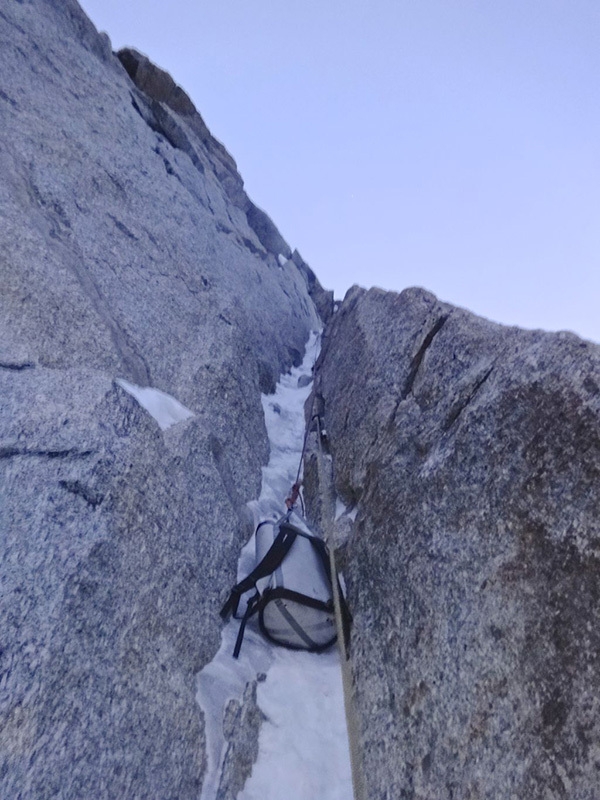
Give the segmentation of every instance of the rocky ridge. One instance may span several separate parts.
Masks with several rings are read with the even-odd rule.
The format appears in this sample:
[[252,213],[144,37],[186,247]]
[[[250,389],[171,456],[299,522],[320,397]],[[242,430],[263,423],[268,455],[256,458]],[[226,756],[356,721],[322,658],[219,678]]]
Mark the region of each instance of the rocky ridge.
[[[354,621],[351,656],[369,797],[378,800],[485,797],[593,800],[597,796],[599,771],[600,635],[596,623],[600,609],[600,347],[570,334],[505,328],[442,302],[421,289],[397,293],[353,288],[327,328],[317,374],[317,406],[323,413],[337,496],[358,512],[354,524],[346,513],[337,523],[337,533]],[[313,457],[307,481],[315,502],[316,478]]]
[[[307,275],[271,221],[248,200],[231,156],[210,134],[189,100],[167,75],[139,57],[150,80],[135,82],[74,0],[6,2],[0,11],[2,86],[0,92],[0,398],[0,631],[0,796],[5,797],[125,797],[198,798],[204,772],[203,718],[195,700],[195,675],[219,647],[219,605],[233,581],[240,547],[250,532],[246,503],[257,496],[269,451],[259,393],[272,390],[279,374],[300,360],[310,331],[321,324],[309,293]],[[184,404],[195,416],[164,431],[114,379],[161,390]]]

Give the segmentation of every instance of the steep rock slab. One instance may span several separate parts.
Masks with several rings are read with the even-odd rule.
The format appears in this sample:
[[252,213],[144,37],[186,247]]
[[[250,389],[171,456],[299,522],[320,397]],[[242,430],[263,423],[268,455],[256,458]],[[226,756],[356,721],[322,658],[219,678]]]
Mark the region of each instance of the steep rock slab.
[[[266,380],[273,382],[282,368],[297,360],[315,313],[306,296],[306,280],[291,260],[282,268],[273,254],[266,251],[249,225],[245,213],[231,202],[217,158],[227,162],[222,145],[202,138],[164,103],[152,100],[153,111],[163,115],[161,130],[154,130],[142,113],[143,99],[115,57],[105,53],[105,61],[93,52],[76,39],[61,12],[41,1],[11,5],[0,19],[3,31],[2,65],[6,97],[0,97],[2,120],[2,285],[1,346],[4,359],[33,360],[46,366],[69,366],[74,363],[118,371],[138,384],[152,384],[178,395],[186,405],[199,390],[196,365],[240,329],[251,334],[257,350],[251,361],[255,371],[260,361]],[[66,3],[73,14],[85,19],[76,4]],[[225,345],[238,350],[247,336]],[[162,130],[170,126],[172,143]]]
[[194,703],[194,673],[218,647],[218,598],[213,588],[230,569],[239,547],[240,523],[212,456],[209,436],[198,421],[184,422],[163,434],[150,416],[104,374],[87,370],[58,371],[40,368],[12,374],[0,369],[0,390],[6,412],[0,419],[0,486],[2,667],[0,756],[2,797],[136,797],[148,794],[169,798],[197,796],[203,770],[203,725]]
[[[243,181],[237,170],[236,163],[220,142],[213,137],[190,98],[169,74],[155,65],[145,56],[132,48],[124,48],[117,53],[118,57],[136,86],[141,92],[144,112],[136,105],[138,112],[142,114],[152,128],[164,134],[171,144],[186,151],[197,168],[204,173],[205,160],[198,157],[198,144],[209,159],[212,166],[231,202],[245,214],[247,222],[254,232],[265,250],[275,256],[291,257],[291,250],[268,215],[252,203],[243,188]],[[167,112],[166,106],[177,114],[175,118]]]
[[320,317],[325,324],[329,321],[334,311],[334,294],[332,290],[324,290],[315,274],[309,266],[303,259],[298,250],[295,250],[291,257],[293,261],[304,276],[307,284],[309,294],[315,305]]
[[[0,169],[0,631],[0,797],[198,798],[204,767],[203,721],[195,700],[194,674],[212,657],[219,642],[218,607],[234,579],[239,548],[249,529],[244,504],[260,492],[260,468],[269,454],[259,393],[272,387],[280,371],[299,361],[308,333],[319,322],[304,277],[293,262],[267,250],[232,197],[233,159],[185,111],[141,92],[75,2],[6,2],[0,11]],[[164,432],[113,380],[117,377],[162,390],[184,404],[195,416]]]
[[348,504],[358,503],[358,514],[345,548],[344,561],[354,625],[351,649],[370,798],[530,798],[591,800],[597,796],[600,772],[600,494],[600,348],[571,334],[505,328],[443,303],[423,290],[411,289],[399,294],[353,289],[329,326],[318,368],[318,383],[338,494]]

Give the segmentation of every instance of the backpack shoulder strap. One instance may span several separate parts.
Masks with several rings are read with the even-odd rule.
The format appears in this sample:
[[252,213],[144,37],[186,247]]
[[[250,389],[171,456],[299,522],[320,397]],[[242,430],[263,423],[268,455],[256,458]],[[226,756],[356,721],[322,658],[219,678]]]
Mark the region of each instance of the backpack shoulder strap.
[[231,614],[235,617],[241,596],[255,586],[258,581],[274,572],[278,568],[289,551],[297,535],[296,529],[286,524],[290,515],[286,515],[277,523],[279,531],[271,546],[264,557],[250,574],[233,587],[228,599],[221,610],[221,616],[224,620]]

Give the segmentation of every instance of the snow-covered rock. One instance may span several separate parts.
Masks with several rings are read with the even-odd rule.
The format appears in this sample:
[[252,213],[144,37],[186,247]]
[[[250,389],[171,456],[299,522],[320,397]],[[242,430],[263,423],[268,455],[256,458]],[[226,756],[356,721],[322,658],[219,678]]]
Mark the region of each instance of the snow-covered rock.
[[194,416],[192,412],[167,393],[148,387],[140,387],[122,379],[117,379],[116,383],[135,398],[138,402],[156,421],[162,430],[168,430],[171,426]]

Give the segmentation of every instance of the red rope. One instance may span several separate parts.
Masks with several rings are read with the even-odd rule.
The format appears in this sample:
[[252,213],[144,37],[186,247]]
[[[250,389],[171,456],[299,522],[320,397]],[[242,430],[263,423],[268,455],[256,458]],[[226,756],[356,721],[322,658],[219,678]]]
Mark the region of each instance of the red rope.
[[290,510],[294,507],[299,497],[301,485],[301,481],[297,481],[292,485],[290,495],[286,498],[285,503],[286,507]]

